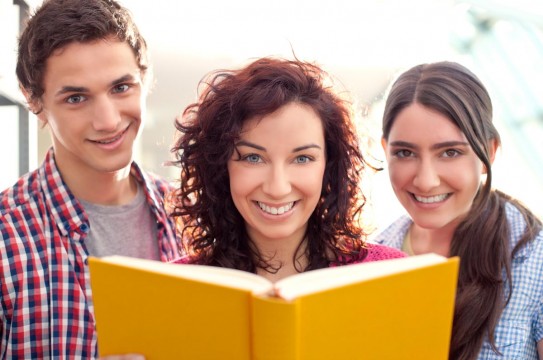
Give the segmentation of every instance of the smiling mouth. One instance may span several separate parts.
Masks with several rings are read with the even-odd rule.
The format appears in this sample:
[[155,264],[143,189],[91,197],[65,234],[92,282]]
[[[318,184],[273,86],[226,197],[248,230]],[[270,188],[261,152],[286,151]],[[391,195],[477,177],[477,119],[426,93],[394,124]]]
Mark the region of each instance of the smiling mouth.
[[272,207],[261,202],[258,201],[256,202],[260,209],[269,214],[274,215],[280,215],[285,213],[289,211],[294,207],[295,203],[296,202],[290,202],[280,207]]
[[412,197],[417,201],[422,203],[429,204],[442,202],[451,196],[451,193],[449,193],[437,195],[427,197],[425,196],[421,196],[411,193]]
[[128,125],[125,130],[124,130],[116,136],[115,137],[103,140],[90,140],[93,142],[100,144],[110,144],[115,142],[119,140],[128,130],[130,126],[131,125]]

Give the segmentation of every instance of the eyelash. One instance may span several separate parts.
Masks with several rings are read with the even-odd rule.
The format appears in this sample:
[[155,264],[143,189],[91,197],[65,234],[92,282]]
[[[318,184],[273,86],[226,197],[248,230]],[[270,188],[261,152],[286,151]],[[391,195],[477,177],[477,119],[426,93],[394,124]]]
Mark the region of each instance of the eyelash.
[[[394,156],[401,159],[406,158],[414,157],[415,155],[413,151],[406,149],[400,149],[393,152],[393,156]],[[463,154],[463,152],[457,149],[446,149],[441,153],[440,157],[448,158],[452,158],[457,157]],[[452,153],[451,152],[453,153],[448,155],[448,153]]]
[[[252,153],[251,153],[244,155],[240,155],[240,161],[244,161],[250,163],[256,163],[261,162],[262,159],[260,155]],[[250,158],[253,157],[258,157],[258,161],[251,161]]]
[[[65,99],[65,102],[71,104],[79,104],[86,100],[87,98],[85,95],[81,94],[72,94]],[[119,84],[114,86],[113,89],[113,93],[117,94],[121,94],[126,92],[133,86],[130,84],[122,83],[124,84]],[[74,102],[70,101],[74,98],[79,98],[79,101]],[[117,90],[122,87],[124,89],[120,91]]]
[[124,84],[119,84],[114,87],[113,89],[116,90],[121,87],[125,87],[125,90],[123,91],[118,91],[120,92],[114,91],[116,93],[123,93],[129,90],[131,86],[130,84],[126,84],[122,83]]
[[314,158],[310,156],[306,155],[298,155],[295,160],[298,160],[301,158],[303,158],[306,160],[302,162],[299,162],[297,161],[297,163],[302,164],[308,163],[309,162],[314,161]]
[[[248,153],[250,154],[240,155],[239,161],[242,161],[255,164],[258,163],[262,162],[262,157],[258,154],[252,153]],[[295,157],[295,163],[301,164],[305,164],[314,161],[314,159],[312,156],[304,155],[299,155]],[[258,161],[251,161],[250,158],[252,157],[256,157],[259,159],[255,159]],[[304,159],[303,162],[299,160]]]
[[444,151],[443,154],[444,155],[450,152],[451,152],[455,153],[451,156],[445,156],[446,158],[450,158],[457,157],[463,154],[460,150],[454,149],[448,149]]
[[[405,149],[400,149],[393,152],[393,156],[399,158],[405,158],[413,156],[413,152],[409,150]],[[405,153],[410,153],[406,155]]]
[[[86,100],[86,96],[78,94],[74,94],[69,96],[65,99],[65,101],[66,103],[71,104],[78,104]],[[74,98],[79,98],[79,101],[74,102],[70,101]]]

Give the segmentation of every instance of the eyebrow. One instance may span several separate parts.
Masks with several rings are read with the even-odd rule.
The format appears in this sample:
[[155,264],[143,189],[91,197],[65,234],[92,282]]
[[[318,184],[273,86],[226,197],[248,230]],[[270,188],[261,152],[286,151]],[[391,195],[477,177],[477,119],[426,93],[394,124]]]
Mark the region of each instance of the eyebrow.
[[[84,93],[89,92],[89,89],[85,87],[69,86],[63,86],[58,92],[57,90],[56,96],[62,95],[68,93]],[[109,86],[114,86],[125,82],[134,81],[134,76],[129,74],[127,74],[123,76],[110,82]]]
[[[449,147],[462,146],[470,146],[468,142],[460,141],[447,141],[445,142],[437,143],[432,145],[431,148],[432,150],[436,150]],[[394,147],[403,147],[413,149],[417,149],[420,147],[412,143],[404,141],[394,141],[389,144]]]
[[[245,146],[257,149],[257,150],[266,151],[266,148],[256,144],[243,140],[241,140],[234,145],[239,146]],[[294,153],[305,150],[311,148],[322,149],[320,145],[314,144],[307,144],[309,145],[305,145],[298,147],[294,148],[291,153]]]

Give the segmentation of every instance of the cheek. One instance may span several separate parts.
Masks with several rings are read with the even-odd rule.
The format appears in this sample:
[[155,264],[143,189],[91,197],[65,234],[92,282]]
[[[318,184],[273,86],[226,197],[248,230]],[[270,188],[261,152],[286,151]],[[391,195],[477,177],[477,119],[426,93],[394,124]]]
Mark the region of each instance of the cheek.
[[[58,139],[63,139],[63,143],[65,141],[69,142],[74,140],[80,136],[84,133],[84,129],[86,124],[85,121],[72,121],[64,122],[62,118],[55,118],[49,117],[47,123],[53,135]],[[79,116],[77,120],[81,120]]]
[[234,176],[234,177],[230,176],[230,195],[234,204],[235,207],[239,210],[242,204],[243,199],[244,199],[246,194],[245,194],[247,189],[243,187],[242,180],[238,177]]
[[250,193],[254,188],[258,180],[258,176],[254,172],[248,171],[237,164],[229,164],[228,169],[229,179],[230,185],[230,189],[234,202],[236,202],[236,198],[243,196]]
[[294,177],[296,180],[296,187],[299,189],[303,189],[303,192],[308,196],[314,196],[318,200],[321,196],[324,174],[324,165],[312,169],[311,174],[305,173],[298,174]]
[[483,170],[484,168],[480,162],[474,164],[470,164],[470,171],[460,172],[457,174],[459,175],[463,173],[463,176],[458,176],[457,178],[459,182],[458,186],[467,189],[473,193],[473,198],[479,188],[483,179]]
[[121,113],[129,114],[132,118],[140,120],[144,119],[146,115],[146,103],[144,98],[133,97],[124,104],[119,109]]
[[302,186],[305,190],[305,191],[308,195],[317,197],[318,198],[320,197],[322,190],[322,178],[317,178],[306,181],[302,181],[301,187]]
[[390,181],[393,188],[397,188],[403,186],[408,180],[410,176],[408,167],[391,164],[388,168]]

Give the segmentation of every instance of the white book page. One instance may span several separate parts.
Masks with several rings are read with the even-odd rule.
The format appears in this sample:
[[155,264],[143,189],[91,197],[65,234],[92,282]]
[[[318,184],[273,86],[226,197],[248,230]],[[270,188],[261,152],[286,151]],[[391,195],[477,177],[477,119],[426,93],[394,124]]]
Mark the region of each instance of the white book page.
[[273,288],[273,284],[268,280],[261,276],[247,272],[233,269],[201,265],[183,264],[171,264],[158,261],[120,256],[115,255],[99,258],[99,260],[107,263],[116,264],[132,268],[145,270],[151,272],[163,274],[227,287],[250,291],[255,294],[264,294],[270,292]]
[[301,296],[317,292],[335,288],[354,283],[381,277],[447,261],[447,258],[436,254],[425,254],[409,257],[371,262],[320,269],[290,276],[275,283],[275,292],[277,296],[289,301]]

